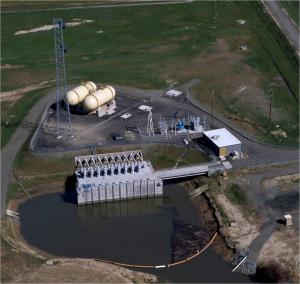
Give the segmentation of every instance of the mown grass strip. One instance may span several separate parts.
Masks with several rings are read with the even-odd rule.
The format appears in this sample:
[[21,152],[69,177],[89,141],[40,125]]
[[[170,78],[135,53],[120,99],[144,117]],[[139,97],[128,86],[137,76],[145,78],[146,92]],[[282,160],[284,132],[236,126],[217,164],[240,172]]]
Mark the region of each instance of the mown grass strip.
[[[282,77],[296,100],[297,102],[299,99],[299,69],[298,71],[299,61],[295,52],[283,34],[270,17],[266,13],[261,2],[253,1],[240,1],[241,10],[244,11],[244,17],[247,18],[258,38],[262,48],[265,52],[276,68],[278,72]],[[254,56],[247,61],[247,62],[255,68],[260,70],[264,68],[258,57]]]
[[35,91],[24,94],[20,99],[15,102],[1,102],[1,148],[3,148],[8,142],[15,131],[19,126],[29,111],[33,106],[47,91],[43,90],[41,91]]

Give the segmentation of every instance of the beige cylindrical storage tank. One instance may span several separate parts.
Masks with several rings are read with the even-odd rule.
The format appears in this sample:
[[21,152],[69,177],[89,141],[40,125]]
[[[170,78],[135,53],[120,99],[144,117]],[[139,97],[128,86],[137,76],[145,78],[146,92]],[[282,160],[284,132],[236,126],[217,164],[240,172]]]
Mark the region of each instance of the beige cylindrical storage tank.
[[95,92],[97,89],[97,88],[94,82],[88,81],[88,82],[73,89],[68,92],[67,93],[67,103],[72,106],[76,105],[83,101],[85,97],[91,93]]
[[115,95],[115,90],[114,88],[110,86],[107,86],[103,88],[98,90],[95,92],[85,97],[84,101],[83,102],[83,108],[87,111],[91,111],[95,110],[101,106],[109,102],[114,99]]
[[97,88],[96,84],[91,81],[87,81],[84,85],[89,91],[91,93],[95,92],[97,89]]

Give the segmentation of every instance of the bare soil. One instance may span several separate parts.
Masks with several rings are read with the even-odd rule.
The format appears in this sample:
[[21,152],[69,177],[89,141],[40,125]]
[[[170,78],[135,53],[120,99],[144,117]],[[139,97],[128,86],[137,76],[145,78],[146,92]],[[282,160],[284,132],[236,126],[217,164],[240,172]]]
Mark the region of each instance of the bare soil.
[[51,265],[43,264],[29,273],[19,276],[14,279],[14,283],[80,283],[138,283],[149,283],[156,282],[157,280],[156,276],[144,273],[133,271],[114,265],[83,259],[55,259],[54,261],[55,265]]
[[11,69],[15,69],[25,67],[22,65],[16,65],[7,64],[3,65],[0,65],[0,70]]
[[20,88],[10,91],[5,92],[1,92],[0,97],[0,102],[5,101],[9,101],[14,102],[20,98],[22,97],[22,95],[28,92],[44,88],[48,86],[49,86],[50,81],[43,81],[43,82],[36,84],[29,85],[24,87]]
[[[242,174],[234,174],[230,175],[230,182],[239,184],[239,186],[247,191],[249,206],[254,202],[256,207],[250,215],[241,207],[229,201],[223,192],[227,182],[222,180],[218,189],[209,192],[214,198],[217,204],[216,209],[222,209],[230,221],[234,226],[222,224],[221,231],[224,235],[227,243],[236,248],[245,248],[250,247],[250,253],[257,256],[256,260],[259,267],[270,267],[274,265],[278,266],[282,271],[286,271],[288,281],[299,282],[299,228],[298,223],[299,207],[297,201],[294,200],[297,192],[297,184],[299,180],[299,173],[293,174],[293,168],[284,170],[275,167],[268,169],[262,169],[254,174],[246,171]],[[283,215],[288,213],[293,216],[293,225],[288,227],[283,224],[278,218],[283,218]],[[270,236],[268,231],[271,225]],[[222,220],[221,213],[218,217]]]
[[278,186],[282,187],[286,187],[286,183],[290,183],[295,182],[298,180],[299,181],[300,174],[298,173],[296,174],[288,175],[273,177],[275,178],[269,178],[264,180],[263,182],[263,186],[268,188],[271,187]]
[[283,268],[287,269],[295,282],[295,283],[299,283],[299,235],[297,231],[292,228],[288,228],[282,225],[282,227],[275,231],[261,249],[258,261],[262,263],[268,263],[276,260]]
[[[53,29],[53,25],[46,25],[39,27],[30,29],[28,30],[20,30],[14,33],[16,35],[21,35],[25,34],[38,32],[43,31],[47,31]],[[81,24],[94,22],[94,20],[89,20],[73,19],[73,22],[70,22],[66,23],[66,26],[71,27],[81,25]],[[74,21],[75,20],[77,21]]]
[[250,222],[250,220],[245,218],[240,208],[234,205],[228,200],[224,194],[220,194],[216,196],[217,201],[224,210],[226,214],[230,219],[232,223],[236,223],[236,226],[230,226],[225,229],[226,232],[234,243],[236,248],[240,249],[244,249],[244,248],[249,246],[252,241],[256,238],[259,233],[259,229],[260,225],[255,222]]
[[[209,51],[201,54],[191,62],[189,68],[184,70],[183,73],[200,79],[200,83],[192,88],[192,93],[194,97],[204,104],[210,106],[212,89],[215,89],[215,104],[217,109],[226,114],[232,115],[232,110],[223,108],[226,104],[234,110],[235,105],[247,109],[248,114],[255,110],[255,113],[268,114],[269,99],[262,89],[263,76],[257,71],[243,62],[244,58],[244,54],[239,51],[231,48],[229,43],[223,38],[219,38],[216,42],[214,47]],[[274,108],[273,119],[282,118],[285,114],[277,112]],[[235,116],[243,118],[245,114],[236,113]],[[246,119],[252,120],[252,118],[246,117]],[[239,112],[236,109],[234,112]]]
[[[267,110],[267,100],[260,88],[261,75],[255,70],[249,66],[242,63],[243,58],[243,54],[239,52],[231,50],[229,45],[225,39],[221,38],[216,41],[214,51],[207,54],[201,54],[191,62],[194,69],[198,68],[197,72],[199,76],[209,82],[213,85],[215,83],[216,86],[221,84],[223,90],[221,92],[220,96],[229,96],[239,100],[244,103],[251,103],[256,102],[256,107],[258,107],[265,111]],[[206,100],[206,103],[210,103],[205,95],[200,93],[195,95],[202,100]],[[234,68],[240,68],[239,72],[234,72]]]

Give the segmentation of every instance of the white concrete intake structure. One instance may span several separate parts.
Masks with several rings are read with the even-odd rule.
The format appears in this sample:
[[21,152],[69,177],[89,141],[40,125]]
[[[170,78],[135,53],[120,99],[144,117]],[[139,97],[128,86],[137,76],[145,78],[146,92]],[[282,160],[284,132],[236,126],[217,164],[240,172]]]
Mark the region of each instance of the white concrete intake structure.
[[77,194],[77,201],[78,205],[84,205],[88,204],[148,197],[163,196],[163,180],[190,176],[203,175],[210,175],[216,172],[220,172],[224,171],[224,167],[221,162],[217,162],[176,168],[157,171],[154,170],[150,161],[145,161],[141,150],[81,156],[75,157],[75,173],[77,180],[76,186]]

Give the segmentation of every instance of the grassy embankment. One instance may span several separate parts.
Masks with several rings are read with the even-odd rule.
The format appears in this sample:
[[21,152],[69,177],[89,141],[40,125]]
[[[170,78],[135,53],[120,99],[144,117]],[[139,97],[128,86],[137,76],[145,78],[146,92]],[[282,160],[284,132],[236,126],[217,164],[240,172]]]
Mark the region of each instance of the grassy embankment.
[[[60,157],[37,156],[29,152],[24,148],[17,156],[14,166],[15,173],[26,189],[42,187],[54,181],[63,183],[67,177],[72,175],[74,170],[74,156],[79,155],[90,154],[90,152],[81,152],[70,154],[66,154]],[[159,169],[173,167],[176,163],[178,158],[181,156],[185,149],[183,146],[167,145],[157,145],[130,146],[105,148],[97,149],[97,153],[103,153],[139,149],[143,150],[144,159],[151,161],[155,169]],[[191,149],[189,151],[178,165],[179,166],[190,164],[203,163],[207,161],[207,157],[195,150]],[[12,183],[7,195],[7,201],[9,201],[22,191],[16,183]]]
[[[22,271],[22,272],[34,269],[41,265],[43,261],[37,258],[25,253],[18,251],[14,249],[5,241],[1,235],[1,283],[6,283],[11,282],[14,277],[20,273],[20,266]],[[2,227],[7,225],[2,223]]]
[[7,101],[1,103],[0,108],[1,106],[1,147],[4,147],[7,143],[17,128],[21,123],[28,112],[33,106],[36,102],[38,100],[45,94],[45,90],[41,91],[33,91],[25,94],[22,98],[15,102],[11,102]]
[[[260,70],[266,70],[270,76],[276,76],[276,73],[280,75],[289,89],[289,92],[282,86],[270,83],[269,86],[265,84],[265,89],[270,88],[273,90],[273,107],[289,114],[282,120],[272,119],[272,128],[278,124],[287,134],[288,138],[281,141],[286,144],[293,144],[298,145],[299,131],[299,61],[293,49],[289,44],[283,34],[270,18],[266,16],[266,15],[261,8],[261,3],[252,2],[242,3],[247,9],[247,15],[252,21],[252,27],[257,36],[261,46],[261,51],[265,56],[265,63],[263,63],[253,56],[253,57],[249,59],[248,63],[256,67]],[[278,142],[274,137],[269,135],[265,138],[270,141]],[[267,61],[272,62],[272,67],[267,62]]]
[[282,1],[279,1],[280,5],[284,8],[289,15],[294,21],[298,26],[299,28],[299,1],[293,1],[286,0]]
[[250,201],[245,190],[239,185],[235,183],[233,183],[228,186],[224,192],[228,200],[233,204],[239,207],[243,213],[244,216],[247,217],[251,215],[254,216],[256,213],[252,203]]

